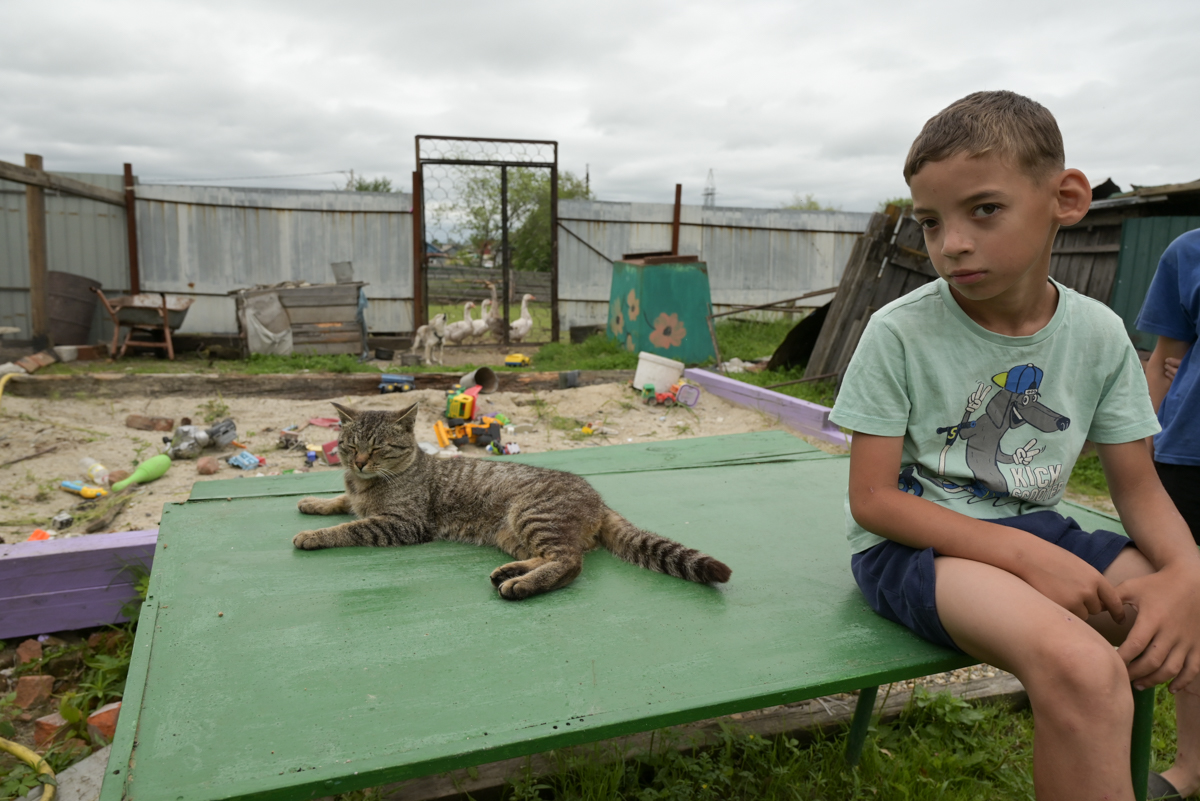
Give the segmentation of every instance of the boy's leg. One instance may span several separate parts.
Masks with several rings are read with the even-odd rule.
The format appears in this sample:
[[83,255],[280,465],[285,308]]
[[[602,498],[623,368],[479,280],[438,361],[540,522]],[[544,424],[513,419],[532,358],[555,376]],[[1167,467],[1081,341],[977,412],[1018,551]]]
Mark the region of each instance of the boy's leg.
[[945,630],[963,650],[975,657],[1015,674],[1022,681],[1030,698],[1037,733],[1034,745],[1034,785],[1039,801],[1066,799],[1133,799],[1129,762],[1133,701],[1125,666],[1110,644],[1084,620],[1067,611],[1012,574],[984,563],[948,557],[936,558],[936,606]]
[[[1175,694],[1176,712],[1177,750],[1174,765],[1162,775],[1186,798],[1200,791],[1200,680]],[[1124,581],[1154,572],[1153,567],[1136,548],[1126,547],[1103,575],[1115,586]],[[1127,614],[1125,622],[1117,625],[1107,612],[1092,616],[1088,622],[1113,645],[1120,645],[1136,618],[1136,611],[1126,606]]]

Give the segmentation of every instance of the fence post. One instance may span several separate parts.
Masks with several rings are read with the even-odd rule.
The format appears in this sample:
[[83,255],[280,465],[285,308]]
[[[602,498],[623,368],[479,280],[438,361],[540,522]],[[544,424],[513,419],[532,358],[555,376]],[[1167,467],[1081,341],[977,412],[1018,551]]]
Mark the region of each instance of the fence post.
[[[27,184],[25,188],[29,261],[29,279],[31,318],[31,333],[35,350],[40,350],[50,346],[48,309],[46,293],[47,269],[46,211],[43,187]],[[25,154],[25,167],[39,171],[43,171],[43,157],[35,154]]]
[[136,200],[132,167],[130,163],[124,163],[124,188],[127,226],[127,236],[129,255],[130,295],[140,294],[140,268],[138,248],[136,209]]

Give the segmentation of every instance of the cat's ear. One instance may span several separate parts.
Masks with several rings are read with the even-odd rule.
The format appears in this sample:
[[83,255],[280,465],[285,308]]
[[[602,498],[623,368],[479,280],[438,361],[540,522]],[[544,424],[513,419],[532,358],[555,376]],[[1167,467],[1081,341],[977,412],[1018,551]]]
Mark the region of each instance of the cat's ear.
[[408,408],[393,412],[392,423],[410,431],[415,427],[416,415],[418,403],[413,403]]
[[341,405],[335,402],[331,402],[338,414],[339,418],[343,424],[348,423],[356,419],[358,412],[355,410]]

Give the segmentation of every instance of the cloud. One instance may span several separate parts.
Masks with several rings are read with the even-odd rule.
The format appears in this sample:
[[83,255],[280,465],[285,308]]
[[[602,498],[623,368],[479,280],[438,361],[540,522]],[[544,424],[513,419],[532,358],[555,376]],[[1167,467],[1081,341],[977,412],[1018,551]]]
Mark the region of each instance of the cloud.
[[[1070,160],[1098,181],[1110,175],[1124,186],[1200,178],[1194,97],[1200,94],[1200,51],[1191,40],[1200,20],[1200,6],[1184,0],[1128,4],[1105,0],[1080,8],[1019,0],[1000,7],[941,3],[695,2],[572,4],[527,0],[505,3],[325,2],[266,0],[193,4],[119,0],[103,4],[64,0],[54,4],[9,4],[0,34],[0,128],[10,161],[38,151],[51,169],[116,173],[129,160],[141,176],[198,179],[350,170],[409,186],[416,133],[557,139],[563,168],[591,174],[593,189],[603,198],[669,202],[675,182],[685,183],[685,200],[699,202],[707,171],[715,170],[719,204],[772,206],[810,192],[825,202],[862,210],[906,190],[898,172],[908,145],[929,115],[978,88],[1012,88],[1045,102],[1060,119]],[[345,178],[325,175],[248,183],[326,188]]]

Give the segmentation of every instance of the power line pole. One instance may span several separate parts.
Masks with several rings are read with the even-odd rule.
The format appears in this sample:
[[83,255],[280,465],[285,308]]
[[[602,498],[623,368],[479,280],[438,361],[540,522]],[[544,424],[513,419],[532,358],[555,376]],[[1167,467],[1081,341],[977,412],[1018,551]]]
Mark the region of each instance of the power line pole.
[[716,190],[713,170],[710,168],[703,193],[703,207],[708,208],[714,208],[715,204]]

